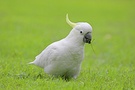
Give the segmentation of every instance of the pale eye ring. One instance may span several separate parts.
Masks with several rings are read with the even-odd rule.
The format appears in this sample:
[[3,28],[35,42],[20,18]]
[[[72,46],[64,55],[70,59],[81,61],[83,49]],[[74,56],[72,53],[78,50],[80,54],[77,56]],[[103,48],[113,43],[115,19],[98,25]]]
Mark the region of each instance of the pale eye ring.
[[83,33],[81,30],[80,33]]

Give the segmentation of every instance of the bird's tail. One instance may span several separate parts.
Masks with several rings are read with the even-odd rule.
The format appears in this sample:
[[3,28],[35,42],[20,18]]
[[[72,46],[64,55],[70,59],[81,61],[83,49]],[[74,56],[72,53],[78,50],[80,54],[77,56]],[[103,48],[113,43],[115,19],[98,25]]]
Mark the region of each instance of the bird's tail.
[[34,64],[34,62],[30,62],[27,64]]

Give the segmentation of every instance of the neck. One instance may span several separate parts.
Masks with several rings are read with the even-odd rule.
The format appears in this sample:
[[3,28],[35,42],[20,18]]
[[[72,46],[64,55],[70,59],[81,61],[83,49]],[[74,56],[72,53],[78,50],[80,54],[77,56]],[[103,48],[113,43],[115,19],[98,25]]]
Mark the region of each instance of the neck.
[[[71,43],[78,46],[84,46],[85,43],[83,41],[83,37],[81,37],[76,34],[76,30],[71,30],[71,31],[67,37],[64,39],[67,41],[70,43]],[[81,41],[81,39],[82,39],[82,40]]]

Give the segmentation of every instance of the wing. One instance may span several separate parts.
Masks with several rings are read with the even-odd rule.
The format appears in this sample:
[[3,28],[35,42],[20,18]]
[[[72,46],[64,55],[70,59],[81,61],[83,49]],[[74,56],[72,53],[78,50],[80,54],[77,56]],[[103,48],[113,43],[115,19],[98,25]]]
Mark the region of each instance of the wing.
[[58,54],[59,50],[57,45],[53,44],[50,45],[45,49],[37,56],[36,57],[36,58],[32,63],[43,68],[52,62],[52,60],[55,60],[59,55]]

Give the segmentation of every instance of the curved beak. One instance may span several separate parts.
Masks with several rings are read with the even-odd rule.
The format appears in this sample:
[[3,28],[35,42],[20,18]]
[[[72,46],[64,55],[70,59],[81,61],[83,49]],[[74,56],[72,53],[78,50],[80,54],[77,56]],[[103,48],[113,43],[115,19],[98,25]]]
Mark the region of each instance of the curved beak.
[[87,33],[85,34],[83,39],[84,43],[89,43],[90,45],[92,38],[91,33]]

